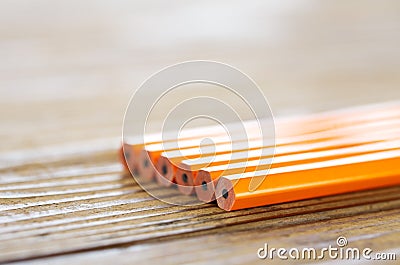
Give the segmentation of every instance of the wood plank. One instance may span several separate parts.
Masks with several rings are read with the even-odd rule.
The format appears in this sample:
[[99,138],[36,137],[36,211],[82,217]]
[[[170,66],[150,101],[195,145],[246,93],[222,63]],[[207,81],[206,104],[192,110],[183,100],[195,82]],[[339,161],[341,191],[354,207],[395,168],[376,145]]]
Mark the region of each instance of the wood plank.
[[[137,245],[149,245],[170,244],[170,248],[175,248],[192,237],[204,240],[211,236],[217,242],[223,241],[226,236],[245,233],[255,236],[260,233],[270,233],[306,225],[318,226],[318,234],[325,233],[328,228],[322,223],[345,218],[347,227],[343,232],[351,233],[350,225],[354,225],[352,220],[363,219],[365,215],[382,214],[385,228],[381,236],[400,229],[396,216],[400,215],[400,186],[276,205],[231,212],[224,212],[212,204],[188,207],[168,205],[153,198],[140,189],[131,176],[125,174],[115,166],[118,162],[116,155],[111,160],[106,156],[102,156],[86,165],[87,161],[80,161],[76,157],[52,163],[53,172],[67,172],[65,165],[76,169],[54,179],[50,175],[33,180],[27,175],[28,182],[14,182],[2,183],[0,187],[0,196],[2,200],[2,207],[0,211],[1,252],[0,261],[13,261],[42,258],[51,256],[78,255],[83,251],[99,252],[123,247],[128,249]],[[194,197],[180,195],[176,190],[164,189],[164,196],[180,196],[184,200],[193,201]],[[220,256],[212,248],[204,247],[205,257]],[[24,178],[25,171],[15,170],[13,174],[18,178]],[[42,167],[31,165],[29,172],[34,175],[36,170],[40,172]],[[313,235],[314,233],[303,232],[305,239]],[[241,254],[249,255],[250,248],[238,255],[242,260]],[[222,249],[228,248],[228,243],[220,243]],[[375,243],[379,241],[373,241],[373,246],[377,248],[383,246]],[[97,169],[105,169],[105,174],[98,173]],[[373,227],[383,225],[378,222]],[[224,257],[230,261],[234,257]],[[186,255],[180,254],[184,260]],[[257,260],[255,256],[249,260]],[[294,240],[291,244],[298,245]],[[116,154],[111,149],[109,153]]]

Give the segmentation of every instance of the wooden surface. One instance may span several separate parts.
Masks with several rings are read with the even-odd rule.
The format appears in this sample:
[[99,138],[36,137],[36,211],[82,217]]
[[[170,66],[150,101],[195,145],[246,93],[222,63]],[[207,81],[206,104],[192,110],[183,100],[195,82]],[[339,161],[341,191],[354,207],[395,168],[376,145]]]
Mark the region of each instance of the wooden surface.
[[[29,261],[33,263],[55,262],[60,264],[81,263],[99,263],[106,264],[116,261],[128,264],[145,260],[157,264],[161,262],[168,264],[193,262],[242,263],[257,261],[256,251],[266,243],[278,247],[322,247],[335,244],[336,237],[343,235],[347,237],[352,247],[372,247],[375,251],[394,250],[398,251],[400,207],[400,187],[396,187],[303,201],[225,213],[213,204],[192,207],[167,205],[150,197],[137,186],[130,175],[122,174],[114,150],[105,150],[82,155],[78,152],[72,158],[56,160],[45,164],[32,164],[28,161],[2,172],[0,191],[2,200],[0,221],[1,227],[0,261]],[[165,196],[176,196],[173,191],[166,189]],[[191,197],[182,196],[182,200],[191,200]]]
[[[172,206],[153,199],[138,187],[131,176],[124,174],[117,160],[116,151],[120,141],[123,114],[130,95],[148,76],[165,66],[186,60],[207,59],[225,62],[237,67],[253,78],[264,91],[276,115],[308,112],[400,98],[400,5],[398,1],[352,1],[323,3],[319,1],[233,2],[217,4],[213,1],[185,4],[175,1],[153,3],[126,1],[27,1],[1,0],[0,5],[0,172],[0,262],[79,264],[95,263],[99,264],[144,262],[157,264],[196,263],[266,263],[258,259],[256,251],[266,243],[275,247],[325,247],[334,243],[339,235],[347,236],[350,247],[370,247],[377,251],[400,252],[400,187],[395,187],[226,213],[213,204],[189,207]],[[166,191],[165,196],[178,196],[172,191]]]

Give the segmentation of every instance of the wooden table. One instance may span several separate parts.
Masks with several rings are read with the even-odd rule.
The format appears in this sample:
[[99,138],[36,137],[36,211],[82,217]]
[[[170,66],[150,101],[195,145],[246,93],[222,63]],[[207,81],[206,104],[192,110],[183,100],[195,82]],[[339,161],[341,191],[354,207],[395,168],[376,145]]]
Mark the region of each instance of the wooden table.
[[[257,250],[267,244],[272,247],[325,247],[336,244],[337,236],[346,236],[350,247],[369,247],[376,251],[396,252],[399,260],[400,242],[400,186],[225,213],[213,204],[188,207],[168,205],[152,198],[137,186],[132,177],[123,172],[116,155],[120,140],[123,114],[130,95],[149,75],[170,64],[193,59],[211,59],[232,64],[254,78],[267,96],[276,115],[310,112],[372,102],[400,99],[400,5],[398,1],[327,3],[317,1],[262,3],[230,2],[223,5],[208,1],[183,5],[177,1],[161,2],[156,5],[118,1],[0,1],[0,137],[0,262],[79,264],[95,263],[99,264],[144,262],[157,264],[196,263],[233,263],[268,262],[257,258]],[[182,196],[182,201],[192,199]]]

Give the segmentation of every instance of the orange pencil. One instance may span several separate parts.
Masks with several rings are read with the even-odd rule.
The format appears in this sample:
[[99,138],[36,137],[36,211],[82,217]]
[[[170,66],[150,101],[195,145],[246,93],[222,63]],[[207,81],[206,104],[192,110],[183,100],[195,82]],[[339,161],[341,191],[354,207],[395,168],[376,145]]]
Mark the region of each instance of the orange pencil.
[[[398,139],[400,134],[400,128],[394,128],[392,129],[387,129],[379,131],[375,131],[366,135],[353,135],[350,137],[343,137],[319,142],[303,143],[296,143],[292,145],[285,145],[277,146],[275,152],[275,156],[283,155],[329,149],[332,148],[340,148],[365,144],[380,141],[384,141],[394,139]],[[269,156],[271,152],[262,152],[262,149],[271,147],[262,147],[261,149],[241,151],[232,150],[232,153],[211,156],[207,156],[203,154],[201,158],[181,160],[177,160],[183,158],[179,157],[169,157],[170,159],[174,159],[174,163],[180,162],[179,166],[183,169],[192,171],[196,171],[205,167],[221,165],[230,163],[234,163],[249,160],[253,160],[261,158],[265,158]]]
[[[214,186],[219,177],[223,176],[243,173],[252,171],[263,170],[274,168],[318,162],[353,156],[396,149],[400,149],[400,139],[398,136],[397,139],[349,147],[336,149],[331,149],[323,151],[310,152],[287,155],[277,156],[265,159],[240,162],[208,167],[199,170],[197,174],[198,178],[204,181],[195,186],[196,193],[199,199],[206,202],[215,200],[214,194],[215,192]],[[210,180],[210,183],[204,182],[205,179]]]
[[266,205],[336,194],[400,184],[400,149],[390,151],[386,151],[315,163],[297,165],[273,169],[250,172],[240,174],[220,177],[216,189],[216,196],[219,207],[228,211]]

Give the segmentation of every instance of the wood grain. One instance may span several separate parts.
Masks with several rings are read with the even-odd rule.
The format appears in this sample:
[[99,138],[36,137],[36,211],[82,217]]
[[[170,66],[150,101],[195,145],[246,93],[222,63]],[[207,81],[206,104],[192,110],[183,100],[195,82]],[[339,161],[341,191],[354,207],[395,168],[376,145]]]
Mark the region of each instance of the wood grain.
[[[351,246],[370,246],[377,250],[392,249],[400,233],[398,219],[400,215],[400,186],[368,191],[231,212],[224,212],[213,204],[197,206],[175,206],[166,204],[151,197],[139,187],[131,176],[122,172],[122,167],[118,164],[116,150],[111,150],[104,152],[93,152],[91,161],[85,161],[86,154],[82,157],[78,154],[71,158],[51,162],[45,165],[52,170],[43,175],[43,167],[38,164],[29,166],[29,174],[21,167],[11,168],[14,181],[2,182],[0,186],[1,206],[0,210],[1,262],[24,261],[64,263],[70,260],[108,263],[117,253],[131,262],[149,259],[155,263],[168,251],[166,263],[239,260],[243,262],[257,261],[256,250],[266,242],[280,246],[300,247],[304,244],[321,247],[325,244],[334,244],[337,236],[344,235],[349,238]],[[183,196],[171,189],[164,189],[164,196],[180,196],[182,200],[194,200],[189,196]],[[107,259],[103,260],[104,253],[109,253]],[[141,245],[146,251],[142,252]],[[37,174],[37,178],[30,177]]]

